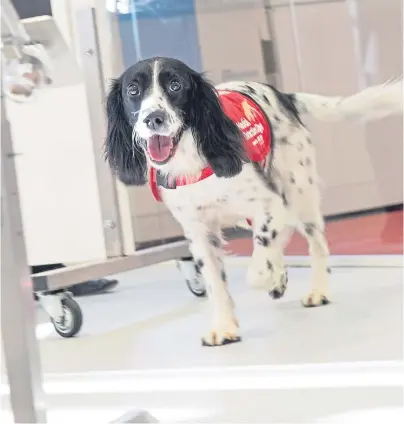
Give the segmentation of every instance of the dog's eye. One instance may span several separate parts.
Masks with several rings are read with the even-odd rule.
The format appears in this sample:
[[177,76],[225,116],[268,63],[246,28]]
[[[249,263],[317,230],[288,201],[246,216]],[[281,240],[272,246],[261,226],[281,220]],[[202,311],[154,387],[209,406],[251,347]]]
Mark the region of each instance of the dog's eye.
[[127,91],[128,95],[131,96],[135,96],[139,95],[140,91],[138,85],[134,84],[132,84],[128,86]]
[[177,80],[173,80],[170,82],[170,86],[169,86],[171,91],[179,91],[181,88],[181,83]]

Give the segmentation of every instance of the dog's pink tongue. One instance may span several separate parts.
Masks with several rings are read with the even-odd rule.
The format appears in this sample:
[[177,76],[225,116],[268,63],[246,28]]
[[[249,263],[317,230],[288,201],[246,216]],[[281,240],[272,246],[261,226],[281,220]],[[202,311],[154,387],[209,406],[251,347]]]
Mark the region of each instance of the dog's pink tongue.
[[165,160],[170,156],[171,150],[173,146],[172,139],[169,137],[157,135],[152,137],[148,140],[147,147],[150,157],[157,162],[161,162]]

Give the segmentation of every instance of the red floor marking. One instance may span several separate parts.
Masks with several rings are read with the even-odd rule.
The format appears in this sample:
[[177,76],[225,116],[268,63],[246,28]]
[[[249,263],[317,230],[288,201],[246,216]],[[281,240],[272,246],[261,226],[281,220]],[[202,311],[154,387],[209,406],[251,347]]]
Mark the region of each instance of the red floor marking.
[[[327,223],[326,228],[326,234],[331,254],[339,255],[372,254],[403,254],[403,211],[397,211],[393,212],[378,214],[340,220]],[[307,243],[300,234],[295,233],[286,249],[286,255],[308,255]],[[250,256],[252,252],[252,239],[237,239],[229,241],[228,250],[237,255]]]

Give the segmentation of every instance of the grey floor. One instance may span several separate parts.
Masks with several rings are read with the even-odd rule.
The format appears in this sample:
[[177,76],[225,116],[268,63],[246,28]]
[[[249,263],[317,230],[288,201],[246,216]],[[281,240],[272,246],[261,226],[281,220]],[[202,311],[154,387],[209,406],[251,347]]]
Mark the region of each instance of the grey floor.
[[[244,371],[250,366],[267,366],[403,360],[403,270],[399,268],[334,268],[330,278],[332,304],[325,307],[309,309],[301,308],[300,299],[308,289],[309,269],[292,267],[289,272],[289,287],[283,299],[273,302],[265,292],[247,289],[245,282],[245,261],[228,260],[230,286],[237,308],[243,339],[243,343],[217,348],[202,348],[199,341],[208,321],[205,299],[196,299],[187,289],[181,275],[171,263],[119,275],[120,284],[113,293],[78,299],[84,314],[84,325],[79,337],[64,340],[54,333],[43,311],[38,307],[38,333],[45,380],[55,383],[49,396],[49,405],[54,422],[65,422],[79,417],[90,420],[98,416],[105,423],[134,406],[148,409],[164,422],[318,422],[330,415],[371,408],[402,408],[403,391],[397,387],[357,387],[343,388],[278,390],[265,387],[250,390],[241,382],[234,387],[204,390],[195,381],[191,389],[163,387],[159,390],[141,384],[136,388],[120,385],[117,393],[113,387],[114,377],[134,373],[147,379],[161,375],[171,370],[181,377],[181,369],[197,369],[200,376],[211,367],[237,367]],[[77,378],[89,383],[89,387],[78,390]],[[61,390],[60,382],[71,384],[72,390]],[[100,377],[105,381],[92,391]]]
[[[118,275],[121,284],[114,293],[78,299],[84,314],[84,326],[78,338],[63,340],[48,327],[48,336],[40,343],[45,372],[77,372],[81,371],[162,368],[177,368],[199,366],[282,364],[357,361],[402,360],[403,354],[403,270],[399,268],[334,268],[330,278],[331,305],[309,309],[301,307],[300,299],[309,288],[309,270],[305,268],[292,268],[289,272],[289,287],[283,299],[274,302],[265,292],[248,289],[245,283],[245,266],[229,259],[229,278],[244,342],[219,348],[201,348],[200,337],[205,331],[209,322],[209,317],[205,299],[197,299],[188,291],[181,275],[171,263]],[[40,321],[47,322],[46,315],[39,311]],[[62,348],[64,361],[58,357]]]

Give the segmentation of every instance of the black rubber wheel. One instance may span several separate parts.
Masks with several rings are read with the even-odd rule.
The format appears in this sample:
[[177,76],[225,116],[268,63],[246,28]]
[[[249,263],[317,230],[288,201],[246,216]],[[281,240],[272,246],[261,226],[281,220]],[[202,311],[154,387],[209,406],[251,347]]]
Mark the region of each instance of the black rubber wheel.
[[81,309],[78,303],[73,299],[69,297],[64,297],[61,301],[64,312],[64,317],[63,322],[57,322],[52,319],[51,320],[54,326],[56,332],[62,337],[67,338],[74,337],[80,330],[82,326],[83,321],[83,317]]
[[188,288],[191,292],[193,294],[198,297],[205,297],[207,293],[206,294],[206,289],[202,281],[202,277],[199,276],[199,278],[191,280],[186,279],[186,283],[188,287]]

